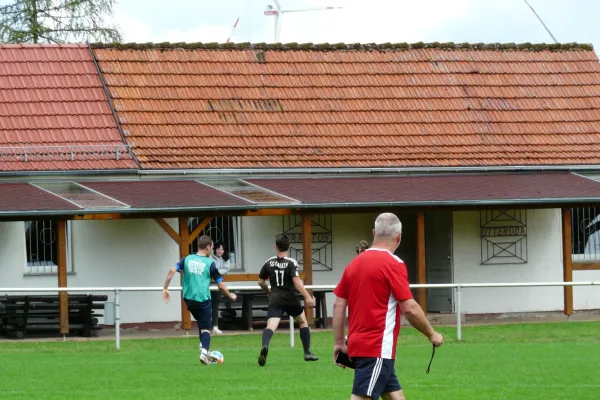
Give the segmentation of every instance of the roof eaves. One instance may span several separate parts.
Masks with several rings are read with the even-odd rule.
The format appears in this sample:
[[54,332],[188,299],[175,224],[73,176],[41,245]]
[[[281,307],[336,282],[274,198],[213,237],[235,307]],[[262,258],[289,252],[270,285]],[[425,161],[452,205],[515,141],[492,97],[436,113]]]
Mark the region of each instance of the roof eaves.
[[500,206],[530,206],[588,204],[597,204],[600,199],[596,197],[584,197],[580,198],[554,198],[530,199],[482,200],[458,200],[436,201],[410,201],[388,202],[338,203],[269,204],[255,204],[228,206],[177,207],[171,208],[133,208],[124,210],[120,208],[116,209],[111,208],[74,210],[56,210],[0,211],[0,219],[4,218],[25,217],[34,216],[38,217],[45,216],[77,216],[93,214],[161,214],[177,213],[220,212],[237,212],[254,211],[262,209],[290,209],[294,210],[309,209],[337,209],[341,210],[354,209],[407,207],[477,207]]

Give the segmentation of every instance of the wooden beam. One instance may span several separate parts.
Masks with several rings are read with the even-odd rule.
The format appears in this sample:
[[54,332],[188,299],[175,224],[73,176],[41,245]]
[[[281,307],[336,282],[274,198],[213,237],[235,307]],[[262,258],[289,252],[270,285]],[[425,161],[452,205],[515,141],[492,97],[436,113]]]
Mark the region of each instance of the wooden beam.
[[576,263],[572,263],[572,269],[575,270],[583,271],[596,270],[600,270],[600,263],[596,262],[594,263],[590,263],[574,262]]
[[[177,233],[163,218],[157,217],[158,218],[154,218],[159,224],[169,235],[174,241],[179,243],[180,241],[180,234]],[[186,236],[188,231],[186,227]]]
[[82,215],[77,215],[73,216],[73,220],[105,220],[124,219],[126,216],[122,214],[86,214]]
[[[562,227],[563,273],[563,282],[572,282],[573,274],[572,251],[571,220],[571,208],[562,208]],[[569,316],[573,314],[573,286],[564,286],[564,314]]]
[[[425,234],[425,216],[424,212],[417,212],[417,217],[417,284],[427,284],[426,261]],[[417,288],[417,301],[425,313],[427,313],[427,288]]]
[[[312,262],[312,220],[311,215],[306,215],[302,215],[302,245],[303,261],[304,283],[306,285],[313,285]],[[307,320],[309,326],[314,327],[314,316],[313,307],[305,307],[305,313]],[[312,297],[313,292],[312,290],[307,290]]]
[[198,236],[205,227],[212,221],[213,217],[206,217],[189,235],[187,240],[187,244],[188,248],[189,246]]
[[[179,254],[181,259],[189,255],[188,235],[189,233],[188,217],[180,217],[179,220]],[[181,293],[181,302],[182,324],[182,329],[191,329],[191,314],[188,309],[183,299],[183,290]],[[184,272],[183,274],[183,270],[180,274],[180,279],[182,285]]]
[[[67,220],[57,220],[58,257],[57,261],[58,271],[58,287],[67,287],[67,232],[66,234]],[[69,322],[68,299],[68,292],[59,292],[59,325],[60,333],[66,336],[69,332]]]
[[287,215],[298,214],[298,210],[288,209],[259,209],[257,210],[249,210],[241,212],[241,216],[280,216]]

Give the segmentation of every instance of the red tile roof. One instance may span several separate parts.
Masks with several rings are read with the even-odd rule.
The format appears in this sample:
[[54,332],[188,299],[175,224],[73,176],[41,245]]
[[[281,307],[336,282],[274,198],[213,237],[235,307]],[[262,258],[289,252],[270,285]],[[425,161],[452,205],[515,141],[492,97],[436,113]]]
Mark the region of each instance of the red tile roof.
[[387,167],[600,164],[600,64],[594,51],[588,46],[467,46],[451,45],[425,46],[385,45],[372,47],[339,45],[289,46],[191,45],[93,46],[127,139],[142,167],[147,169],[182,168]]
[[135,164],[128,152],[113,117],[90,51],[86,45],[14,45],[2,44],[0,48],[0,170],[63,170],[136,168]]

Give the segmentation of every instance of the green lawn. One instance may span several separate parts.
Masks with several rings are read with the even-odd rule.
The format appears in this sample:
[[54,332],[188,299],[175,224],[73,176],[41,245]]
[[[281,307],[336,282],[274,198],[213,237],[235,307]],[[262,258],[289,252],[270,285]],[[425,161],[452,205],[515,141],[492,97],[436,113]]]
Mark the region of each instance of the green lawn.
[[[296,333],[296,348],[289,348],[289,335],[284,330],[274,336],[266,368],[259,368],[256,361],[260,344],[260,334],[223,337],[213,337],[212,349],[223,351],[225,363],[221,365],[202,366],[197,359],[198,341],[196,337],[154,340],[122,340],[120,352],[114,351],[114,341],[33,343],[17,342],[0,343],[0,399],[137,399],[349,399],[353,372],[335,367],[332,362],[332,333],[326,332],[313,334],[313,351],[322,358],[316,363],[303,362],[299,337]],[[600,322],[573,322],[569,323],[465,327],[463,332],[464,342],[456,343],[454,328],[441,329],[447,341],[437,352],[429,375],[424,374],[431,354],[431,346],[412,329],[404,329],[401,334],[396,365],[398,375],[408,400],[444,399],[449,400],[484,399],[600,399]]]

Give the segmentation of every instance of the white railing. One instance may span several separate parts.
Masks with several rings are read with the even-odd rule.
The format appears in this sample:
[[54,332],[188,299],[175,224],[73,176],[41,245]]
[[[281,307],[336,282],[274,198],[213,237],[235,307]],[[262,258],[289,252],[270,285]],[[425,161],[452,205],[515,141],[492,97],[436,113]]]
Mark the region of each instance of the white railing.
[[[456,318],[457,340],[462,341],[461,300],[461,289],[472,288],[518,287],[579,286],[587,286],[600,285],[600,281],[590,281],[588,282],[543,282],[521,283],[478,283],[456,284],[411,284],[410,289],[427,288],[431,289],[440,288],[453,288],[455,291],[455,308]],[[21,293],[34,292],[38,293],[75,292],[113,292],[115,295],[114,301],[115,313],[115,339],[116,349],[120,350],[120,292],[133,292],[162,291],[163,287],[82,287],[72,288],[68,287],[66,288],[0,288],[0,293],[13,293],[17,292]],[[262,290],[259,286],[227,286],[230,291],[238,292]],[[306,285],[305,288],[309,290],[333,291],[336,285]],[[293,318],[290,316],[290,346],[294,348],[294,325]],[[182,287],[171,287],[168,291],[181,291]],[[218,290],[215,285],[211,285],[211,290]]]

